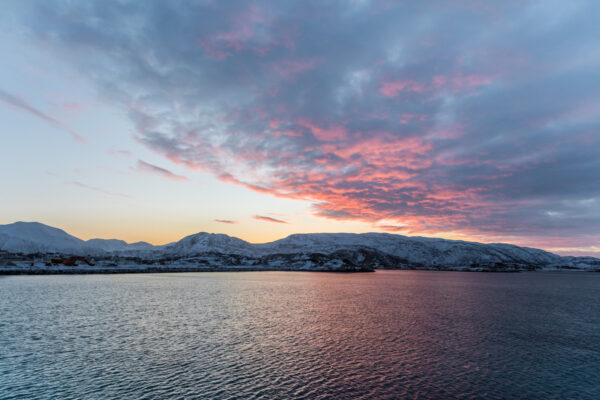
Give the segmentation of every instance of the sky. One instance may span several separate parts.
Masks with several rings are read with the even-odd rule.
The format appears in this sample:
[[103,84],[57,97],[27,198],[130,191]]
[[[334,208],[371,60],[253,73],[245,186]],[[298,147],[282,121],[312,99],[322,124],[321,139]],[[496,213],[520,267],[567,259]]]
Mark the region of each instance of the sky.
[[0,71],[0,222],[37,221],[56,226],[84,239],[103,237],[163,244],[200,231],[225,233],[253,242],[265,242],[300,232],[383,232],[489,242],[507,242],[571,255],[600,255],[600,1],[475,1],[360,1],[131,1],[3,0],[0,15],[2,67]]

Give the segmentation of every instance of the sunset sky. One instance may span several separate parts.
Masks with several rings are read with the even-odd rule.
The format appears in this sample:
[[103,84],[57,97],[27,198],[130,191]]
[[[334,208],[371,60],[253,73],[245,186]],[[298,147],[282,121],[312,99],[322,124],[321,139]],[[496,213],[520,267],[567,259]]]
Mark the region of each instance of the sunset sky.
[[0,139],[0,224],[38,220],[82,238],[103,237],[163,244],[200,231],[226,233],[253,242],[265,242],[300,232],[381,232],[527,245],[566,254],[600,254],[600,1],[473,1],[148,1],[48,1],[4,0],[0,6]]

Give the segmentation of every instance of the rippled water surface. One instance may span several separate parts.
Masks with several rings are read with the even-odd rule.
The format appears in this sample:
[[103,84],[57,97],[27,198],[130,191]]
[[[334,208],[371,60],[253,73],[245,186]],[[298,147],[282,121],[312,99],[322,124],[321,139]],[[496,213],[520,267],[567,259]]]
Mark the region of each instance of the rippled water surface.
[[262,272],[0,277],[0,399],[154,399],[179,398],[240,399],[495,398],[600,398],[600,273],[538,273],[500,274],[412,271],[383,271],[363,274],[339,274],[296,272]]

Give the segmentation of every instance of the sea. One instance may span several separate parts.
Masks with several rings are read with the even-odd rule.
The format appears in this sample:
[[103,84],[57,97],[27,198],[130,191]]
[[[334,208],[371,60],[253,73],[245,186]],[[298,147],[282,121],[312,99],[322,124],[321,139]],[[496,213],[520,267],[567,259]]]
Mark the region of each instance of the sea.
[[0,399],[457,399],[600,399],[600,273],[572,272],[485,273],[421,271],[379,271],[372,273],[274,272],[227,272],[95,275],[0,276]]

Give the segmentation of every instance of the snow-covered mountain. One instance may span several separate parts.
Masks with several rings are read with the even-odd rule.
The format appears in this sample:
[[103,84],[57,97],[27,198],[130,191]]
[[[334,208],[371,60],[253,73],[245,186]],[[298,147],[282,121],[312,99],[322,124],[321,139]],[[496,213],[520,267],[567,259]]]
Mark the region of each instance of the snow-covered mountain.
[[122,240],[114,239],[92,239],[85,241],[71,235],[60,229],[52,227],[36,222],[17,222],[12,224],[0,225],[0,250],[16,253],[30,254],[35,253],[60,253],[78,255],[97,255],[112,252],[140,251],[153,250],[158,247],[145,242],[141,242],[129,244]]
[[339,233],[337,234],[311,234],[305,235],[297,234],[268,244],[260,245],[266,252],[289,253],[298,252],[308,248],[313,249],[318,252],[329,253],[339,249],[366,248],[374,249],[403,259],[410,263],[417,263],[427,265],[463,265],[487,263],[529,263],[536,264],[558,262],[562,257],[542,250],[520,247],[507,244],[487,244],[434,238],[412,237],[383,233],[369,233],[361,234]]
[[83,249],[85,245],[85,241],[68,234],[63,230],[35,222],[16,222],[16,223],[5,225],[0,225],[0,250],[30,254],[31,253],[57,252],[72,253],[80,253]]
[[129,244],[121,240],[93,239],[84,241],[68,234],[62,230],[34,222],[18,222],[7,225],[0,225],[0,250],[15,253],[56,253],[99,257],[104,256],[137,258],[145,260],[161,260],[194,259],[199,260],[207,255],[220,255],[214,260],[233,260],[237,263],[253,265],[260,263],[275,263],[282,266],[287,260],[299,263],[324,255],[354,264],[368,265],[379,268],[450,269],[538,269],[562,267],[589,268],[600,268],[600,260],[589,257],[564,257],[542,250],[498,243],[490,244],[432,238],[412,237],[383,233],[366,233],[362,234],[336,233],[295,234],[273,242],[262,244],[252,244],[240,239],[223,234],[199,233],[188,236],[176,242],[161,246],[154,246],[144,242]]
[[190,235],[178,241],[161,247],[162,252],[171,256],[187,256],[210,252],[245,255],[255,254],[254,245],[251,244],[241,239],[223,234],[215,234],[202,232],[196,234]]
[[129,251],[143,251],[152,250],[156,247],[146,242],[142,242],[128,243],[122,240],[116,239],[91,239],[85,242],[85,248],[89,249],[90,252],[104,251],[108,252]]

